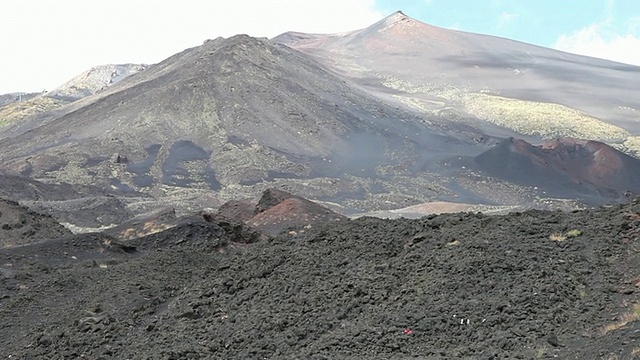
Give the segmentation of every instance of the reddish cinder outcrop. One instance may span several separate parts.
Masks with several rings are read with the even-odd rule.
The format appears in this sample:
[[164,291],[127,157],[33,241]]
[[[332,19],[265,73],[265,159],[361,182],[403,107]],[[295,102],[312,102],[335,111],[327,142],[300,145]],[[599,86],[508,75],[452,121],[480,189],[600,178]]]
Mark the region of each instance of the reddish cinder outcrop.
[[[245,221],[247,225],[269,235],[275,235],[288,228],[312,227],[320,223],[342,220],[346,217],[310,200],[276,189],[266,189],[257,203],[251,199],[228,202],[220,207],[217,216],[230,219]],[[253,216],[247,220],[247,215],[253,210]]]
[[481,169],[493,175],[507,180],[523,182],[543,186],[549,184],[571,186],[575,188],[583,187],[600,192],[613,192],[621,194],[629,191],[636,193],[640,191],[640,160],[627,155],[606,144],[600,142],[566,138],[552,140],[539,145],[533,145],[521,139],[509,138],[474,159]]

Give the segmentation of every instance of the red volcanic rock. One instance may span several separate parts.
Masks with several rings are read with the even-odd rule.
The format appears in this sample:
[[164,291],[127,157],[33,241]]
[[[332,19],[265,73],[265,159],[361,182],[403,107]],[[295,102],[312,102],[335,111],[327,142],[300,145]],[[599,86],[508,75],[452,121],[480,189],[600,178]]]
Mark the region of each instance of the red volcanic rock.
[[[276,189],[266,189],[257,203],[252,200],[231,201],[221,206],[218,215],[231,219],[241,220],[251,227],[270,235],[275,235],[288,228],[310,227],[320,223],[345,219],[346,217],[310,200]],[[251,212],[252,216],[248,217]]]
[[321,223],[346,219],[343,215],[338,214],[332,211],[327,208],[313,202],[299,197],[291,197],[268,209],[258,214],[248,221],[249,225],[267,233],[273,235],[280,233],[284,229],[297,227],[312,226]]
[[476,163],[480,165],[481,169],[493,175],[510,181],[523,182],[527,184],[554,187],[585,187],[599,192],[616,193],[620,194],[627,191],[636,192],[640,191],[640,160],[627,155],[601,142],[566,138],[552,140],[536,146],[523,140],[510,138],[475,158]]
[[606,187],[615,187],[612,181],[619,181],[624,179],[616,179],[622,174],[627,172],[627,165],[633,167],[633,163],[638,161],[629,157],[613,148],[603,143],[595,141],[586,141],[574,139],[557,139],[541,145],[540,148],[546,151],[545,153],[553,155],[556,161],[554,165],[558,166],[562,168],[564,166],[571,177],[578,181],[586,181],[593,184]]

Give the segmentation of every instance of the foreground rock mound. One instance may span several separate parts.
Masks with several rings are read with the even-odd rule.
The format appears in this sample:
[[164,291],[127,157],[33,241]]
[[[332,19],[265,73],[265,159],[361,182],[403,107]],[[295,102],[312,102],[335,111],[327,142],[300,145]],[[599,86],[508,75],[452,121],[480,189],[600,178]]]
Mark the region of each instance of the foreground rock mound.
[[21,206],[16,202],[11,201],[0,198],[0,248],[19,246],[47,239],[56,238],[71,234],[71,232],[61,225],[54,219],[50,216],[34,212],[25,207]]
[[65,223],[75,230],[85,231],[121,223],[133,217],[132,211],[128,210],[126,204],[132,197],[136,197],[140,200],[149,200],[144,194],[130,192],[126,193],[120,193],[116,196],[111,192],[92,186],[81,186],[64,183],[45,183],[25,177],[0,174],[0,197],[9,200],[17,202],[35,212],[51,216],[61,223]]
[[[111,251],[111,258],[57,265],[35,247],[27,254],[18,249],[0,250],[0,262],[7,286],[0,288],[0,346],[5,354],[17,358],[143,358],[166,359],[209,358],[346,358],[369,359],[440,358],[444,359],[559,358],[633,358],[640,335],[639,306],[640,201],[627,205],[568,213],[533,211],[500,216],[466,213],[432,216],[418,220],[365,218],[332,222],[293,238],[288,234],[249,245],[231,242],[213,223],[202,221],[185,224],[128,243],[135,251]],[[95,244],[94,233],[67,243],[65,253],[71,256],[80,244]]]
[[225,218],[242,220],[250,226],[270,235],[276,235],[286,229],[304,227],[308,229],[319,224],[334,221],[345,220],[346,217],[312,201],[277,189],[266,189],[258,200],[250,199],[228,202],[219,208],[218,215]]

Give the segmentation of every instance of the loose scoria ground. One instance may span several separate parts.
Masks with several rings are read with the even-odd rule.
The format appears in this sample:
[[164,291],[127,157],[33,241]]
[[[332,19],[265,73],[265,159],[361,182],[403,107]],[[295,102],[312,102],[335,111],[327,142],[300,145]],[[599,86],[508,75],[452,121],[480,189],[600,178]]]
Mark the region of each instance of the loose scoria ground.
[[[89,234],[43,243],[0,250],[2,285],[0,292],[0,346],[4,358],[21,359],[177,359],[200,358],[405,359],[409,358],[450,359],[560,358],[565,359],[631,359],[640,355],[639,288],[640,202],[572,213],[533,211],[500,216],[465,213],[434,216],[417,220],[385,220],[370,218],[336,221],[249,244],[236,242],[215,223],[193,220],[160,233],[118,244],[103,234]],[[581,235],[563,239],[572,229]]]

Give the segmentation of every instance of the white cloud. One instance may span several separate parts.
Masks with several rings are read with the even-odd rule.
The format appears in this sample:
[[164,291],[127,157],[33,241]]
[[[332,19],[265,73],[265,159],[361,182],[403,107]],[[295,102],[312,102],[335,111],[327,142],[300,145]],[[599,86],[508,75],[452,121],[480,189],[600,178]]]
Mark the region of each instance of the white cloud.
[[519,15],[515,13],[512,13],[502,12],[499,17],[499,21],[498,26],[499,28],[503,28],[515,20]]
[[339,1],[313,0],[138,0],[134,1],[126,0],[3,0],[0,18],[0,94],[13,91],[36,91],[54,88],[79,73],[95,65],[128,62],[154,63],[186,48],[199,45],[207,38],[226,37],[241,33],[257,36],[272,37],[286,31],[318,32],[323,33],[347,31],[366,27],[385,16],[375,9],[375,0],[343,0]]
[[553,45],[554,48],[568,52],[611,60],[624,63],[636,65],[640,65],[640,36],[638,31],[638,24],[637,19],[629,22],[624,32],[616,32],[613,28],[611,20],[590,25],[571,34],[564,34],[559,37]]

